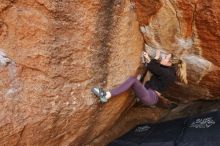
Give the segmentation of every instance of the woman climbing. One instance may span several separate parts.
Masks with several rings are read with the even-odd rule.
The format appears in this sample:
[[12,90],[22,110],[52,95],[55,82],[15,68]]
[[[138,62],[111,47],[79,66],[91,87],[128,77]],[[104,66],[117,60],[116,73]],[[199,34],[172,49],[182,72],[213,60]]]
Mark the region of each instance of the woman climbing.
[[[131,88],[135,93],[136,95],[144,105],[152,106],[153,105],[161,105],[161,99],[162,101],[161,92],[165,90],[176,81],[176,74],[180,75],[182,80],[186,82],[186,77],[182,77],[187,74],[182,73],[183,69],[180,68],[184,66],[182,65],[182,61],[180,59],[179,61],[174,63],[173,55],[171,54],[166,55],[161,58],[160,59],[161,54],[159,49],[158,51],[157,49],[155,58],[153,59],[150,58],[147,52],[144,52],[144,57],[146,61],[145,65],[146,69],[152,73],[152,76],[149,81],[147,81],[144,85],[135,77],[130,77],[120,85],[113,89],[109,91],[104,91],[102,88],[94,87],[91,90],[95,95],[99,97],[101,103],[103,103],[107,102],[110,98],[118,95],[126,91]],[[170,104],[162,106],[163,107],[171,109],[177,106],[173,103]]]

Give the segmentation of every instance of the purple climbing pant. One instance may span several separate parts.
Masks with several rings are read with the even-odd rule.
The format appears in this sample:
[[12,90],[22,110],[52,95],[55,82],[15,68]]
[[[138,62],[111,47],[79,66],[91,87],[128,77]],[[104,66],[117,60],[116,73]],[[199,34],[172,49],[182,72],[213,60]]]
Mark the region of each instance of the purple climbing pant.
[[142,102],[146,105],[153,105],[157,103],[158,101],[158,97],[154,90],[150,89],[151,88],[146,89],[144,85],[138,80],[134,77],[130,77],[120,85],[117,87],[111,90],[110,91],[110,92],[112,96],[116,96],[129,89],[132,88],[135,93],[140,100]]

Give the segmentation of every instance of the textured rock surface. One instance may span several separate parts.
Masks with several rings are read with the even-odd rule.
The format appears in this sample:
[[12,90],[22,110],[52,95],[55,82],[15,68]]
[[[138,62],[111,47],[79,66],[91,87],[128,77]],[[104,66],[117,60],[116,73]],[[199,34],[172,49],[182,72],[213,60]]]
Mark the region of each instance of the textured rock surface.
[[[96,137],[112,126],[120,116],[122,112],[130,106],[134,98],[127,99],[128,93],[106,106],[99,105],[95,96],[91,95],[90,88],[95,85],[106,86],[115,86],[135,71],[139,63],[139,55],[142,49],[143,41],[132,5],[129,1],[113,1],[109,0],[105,1],[73,1],[65,0],[61,1],[39,0],[2,0],[0,3],[0,46],[1,50],[0,87],[0,110],[0,143],[3,145],[38,145],[42,146],[67,145],[84,145],[89,143]],[[10,61],[8,64],[6,58]]]
[[[169,91],[166,95],[175,98],[188,100],[201,99],[211,99],[218,98],[220,94],[218,90],[220,86],[219,76],[220,72],[218,54],[219,56],[219,28],[218,24],[220,20],[219,15],[220,2],[216,0],[212,1],[193,1],[171,0],[155,1],[153,2],[149,0],[143,1],[136,0],[137,6],[136,13],[141,15],[137,18],[142,18],[142,13],[146,14],[146,8],[139,6],[143,2],[142,6],[155,5],[150,7],[156,11],[151,18],[144,17],[148,20],[139,19],[141,22],[142,30],[145,41],[148,47],[163,49],[167,52],[171,52],[183,60],[187,65],[187,78],[189,82],[188,86],[178,84]],[[162,5],[160,9],[156,9],[158,5]]]
[[[96,97],[90,93],[90,87],[97,85],[107,88],[111,88],[119,84],[129,76],[134,74],[140,63],[140,53],[144,47],[144,42],[150,47],[163,49],[175,54],[187,63],[188,85],[178,83],[165,95],[181,102],[185,102],[197,108],[191,100],[202,99],[212,99],[219,98],[220,93],[218,90],[220,86],[219,55],[219,42],[220,2],[216,0],[195,1],[172,0],[120,0],[90,1],[80,0],[76,1],[66,0],[0,0],[0,143],[7,146],[20,145],[38,145],[42,146],[67,145],[104,145],[138,123],[147,122],[156,122],[167,114],[169,119],[185,115],[187,106],[184,106],[174,113],[157,108],[144,107],[140,105],[133,106],[135,102],[133,95],[127,92],[113,99],[108,103],[104,105],[99,104]],[[145,29],[140,32],[140,26]]]

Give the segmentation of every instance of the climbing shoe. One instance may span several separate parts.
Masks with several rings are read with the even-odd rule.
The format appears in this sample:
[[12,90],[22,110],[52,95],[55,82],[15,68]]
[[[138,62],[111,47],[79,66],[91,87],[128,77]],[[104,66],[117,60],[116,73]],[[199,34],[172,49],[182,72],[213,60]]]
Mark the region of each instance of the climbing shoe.
[[175,103],[171,101],[170,101],[167,99],[161,96],[160,96],[158,100],[158,103],[155,105],[158,107],[171,110],[177,107],[178,105]]
[[108,101],[106,97],[106,93],[102,88],[94,87],[91,89],[91,93],[92,92],[97,96],[99,97],[99,101],[102,103],[106,103]]

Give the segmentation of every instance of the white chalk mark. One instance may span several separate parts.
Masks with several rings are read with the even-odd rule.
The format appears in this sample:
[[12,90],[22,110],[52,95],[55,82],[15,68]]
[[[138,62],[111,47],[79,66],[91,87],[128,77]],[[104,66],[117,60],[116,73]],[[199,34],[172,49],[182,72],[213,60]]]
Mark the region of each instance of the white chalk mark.
[[190,38],[185,39],[181,38],[176,38],[177,43],[180,48],[185,49],[191,49],[193,46],[193,40]]
[[163,58],[164,57],[169,53],[167,52],[163,49],[159,48],[154,48],[146,44],[145,45],[145,51],[148,53],[151,58],[154,58],[156,55],[156,50],[159,49],[160,49],[161,53],[160,54],[161,56],[159,57]]
[[190,54],[188,55],[183,57],[184,60],[188,60],[186,61],[190,63],[190,64],[194,64],[194,65],[202,70],[209,71],[211,67],[211,65],[212,63],[207,60],[202,58],[202,57],[192,54]]
[[2,50],[0,50],[0,66],[5,66],[12,61],[10,61],[10,60]]
[[140,30],[142,33],[146,33],[145,27],[144,26],[140,26]]
[[10,83],[8,88],[5,92],[5,96],[8,97],[16,97],[16,96],[22,89],[18,80],[16,77],[17,75],[16,67],[16,63],[12,61],[13,60],[9,59],[9,56],[8,58],[5,52],[4,52],[0,49],[0,67],[7,67],[9,81]]
[[16,73],[16,64],[14,62],[10,62],[7,66],[8,70],[8,74],[9,78],[11,81],[15,79]]
[[146,43],[153,47],[158,49],[162,49],[161,45],[159,44],[156,38],[156,36],[154,32],[154,29],[149,26],[144,26],[141,28],[139,28],[143,30],[140,30],[144,32],[143,33]]
[[188,74],[192,77],[190,78],[193,78],[198,84],[206,74],[212,70],[212,63],[209,61],[199,56],[193,54],[189,54],[182,57],[182,58],[190,67],[190,69],[194,72],[196,73],[194,74]]

